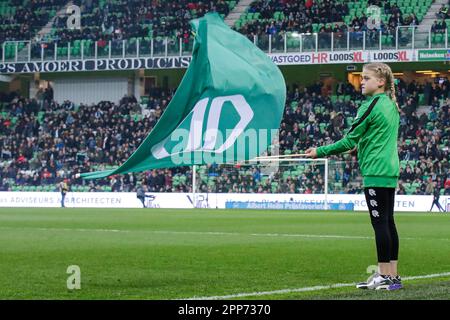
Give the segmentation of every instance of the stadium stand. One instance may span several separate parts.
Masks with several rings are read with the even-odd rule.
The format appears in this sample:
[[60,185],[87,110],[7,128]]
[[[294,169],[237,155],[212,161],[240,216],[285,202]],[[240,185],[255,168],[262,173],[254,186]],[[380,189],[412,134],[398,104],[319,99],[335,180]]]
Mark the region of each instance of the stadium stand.
[[331,30],[333,23],[343,24],[348,27],[353,27],[364,28],[364,23],[367,19],[366,11],[369,6],[376,5],[382,8],[381,17],[381,25],[383,30],[386,29],[392,31],[396,26],[401,25],[419,24],[432,3],[432,0],[420,1],[415,0],[395,1],[331,1],[327,0],[321,1],[273,1],[255,1],[236,23],[235,27],[239,29],[247,24],[261,24],[274,23],[285,26],[277,30],[293,31],[308,30],[311,32],[321,32],[327,29]]
[[187,43],[190,36],[188,20],[203,16],[206,12],[215,11],[225,17],[234,6],[236,1],[225,1],[221,0],[206,2],[181,0],[183,1],[146,1],[142,0],[134,1],[117,0],[111,1],[101,0],[96,7],[93,1],[78,0],[73,3],[79,5],[82,11],[81,30],[70,30],[66,29],[67,17],[55,20],[52,31],[53,37],[58,43],[61,48],[61,54],[64,54],[64,46],[70,41],[74,56],[78,55],[81,49],[82,42],[88,56],[92,52],[94,40],[98,42],[100,50],[99,54],[106,54],[108,50],[107,42],[111,41],[111,49],[114,54],[120,54],[122,50],[122,40],[128,40],[126,49],[128,53],[136,53],[136,42],[139,38],[141,46],[141,53],[146,54],[145,48],[149,48],[152,38],[155,43],[156,51],[163,46],[166,36],[175,52],[177,52],[180,38]]
[[[415,0],[385,1],[376,0],[372,1],[331,1],[327,0],[321,1],[292,1],[288,0],[280,1],[254,1],[235,23],[234,28],[240,32],[246,34],[250,37],[256,36],[264,39],[264,35],[271,35],[276,38],[283,38],[285,33],[288,40],[286,48],[298,48],[300,39],[295,34],[304,33],[306,36],[318,32],[319,41],[330,42],[328,38],[332,32],[336,33],[336,48],[346,46],[346,38],[342,35],[347,32],[351,33],[352,37],[351,41],[362,39],[362,31],[367,32],[367,39],[368,45],[379,43],[378,34],[382,32],[382,44],[387,45],[395,45],[396,26],[417,26],[422,20],[432,4],[432,0],[420,1]],[[367,21],[367,8],[374,4],[381,8],[380,16],[381,20],[379,28],[368,28]],[[277,41],[273,44],[277,47]],[[264,47],[265,43],[260,45]]]
[[[90,168],[94,170],[108,169],[123,163],[139,145],[154,126],[171,99],[174,92],[157,88],[151,94],[144,109],[150,110],[150,115],[143,117],[141,108],[134,97],[124,96],[118,105],[105,100],[95,105],[75,105],[69,101],[59,104],[52,100],[51,90],[42,93],[40,100],[23,98],[17,95],[5,96],[6,100],[10,99],[0,116],[0,190],[43,191],[54,191],[59,182],[66,177],[71,178],[72,191],[133,191],[138,181],[147,185],[149,191],[180,192],[190,192],[191,168],[181,168],[154,170],[141,174],[131,174],[98,180],[94,183],[74,178],[75,174]],[[449,86],[447,82],[423,85],[399,82],[398,100],[402,108],[399,138],[399,153],[401,167],[399,193],[412,194],[429,194],[431,189],[426,187],[435,181],[446,187],[441,193],[450,194],[449,157],[450,137]],[[323,84],[319,82],[307,87],[294,86],[289,90],[285,113],[281,124],[279,141],[281,154],[289,154],[304,150],[309,147],[335,141],[342,137],[356,113],[356,106],[364,98],[348,83],[339,83],[330,96],[323,95]],[[210,192],[278,192],[315,193],[323,191],[323,167],[309,164],[281,170],[276,177],[263,176],[257,167],[218,167],[213,165],[201,167],[199,171],[199,191]],[[331,156],[329,193],[361,193],[361,181],[354,155]],[[431,102],[431,109],[418,115],[419,100]]]
[[[144,101],[151,116],[143,116],[141,108],[134,97],[126,97],[118,104],[106,101],[93,105],[75,105],[69,101],[57,104],[50,89],[39,93],[36,99],[26,99],[14,93],[0,97],[5,104],[0,116],[0,190],[52,191],[64,177],[71,177],[88,167],[97,171],[121,164],[133,152],[153,127],[169,102],[174,92],[156,88]],[[155,50],[161,50],[166,37],[177,52],[180,38],[188,48],[191,40],[188,21],[210,11],[217,11],[224,17],[235,7],[236,1],[215,0],[207,2],[188,0],[175,1],[75,0],[70,2],[81,8],[82,27],[79,31],[66,29],[67,17],[59,17],[56,13],[70,3],[64,0],[5,0],[0,3],[0,43],[5,43],[5,59],[15,56],[15,44],[4,41],[33,40],[32,56],[39,57],[43,40],[51,54],[52,43],[58,43],[58,55],[66,55],[69,50],[73,57],[79,56],[83,47],[85,55],[92,55],[94,44],[98,45],[99,55],[106,54],[110,40],[112,54],[119,54],[124,50],[122,40],[127,40],[126,52],[134,53],[136,40],[142,44],[141,54],[145,54],[153,41]],[[382,7],[380,29],[383,44],[392,44],[396,26],[417,26],[430,8],[432,0],[398,0],[329,1],[258,0],[252,3],[236,22],[234,28],[251,38],[272,35],[279,42],[286,33],[288,49],[298,47],[298,40],[292,33],[318,33],[324,36],[333,31],[336,35],[336,47],[340,46],[339,37],[346,32],[356,33],[367,30],[369,42],[372,37],[366,25],[366,10],[371,4]],[[399,152],[402,167],[399,192],[409,194],[430,193],[430,180],[442,183],[450,180],[443,175],[448,172],[449,124],[449,82],[420,85],[414,83],[399,83],[398,101],[402,107]],[[282,153],[287,154],[303,150],[310,146],[340,139],[356,114],[356,106],[364,99],[349,83],[340,83],[330,96],[324,91],[321,83],[304,88],[295,85],[288,91],[288,100],[280,132],[280,148]],[[224,171],[214,166],[200,168],[200,191],[241,192],[320,192],[323,187],[323,169],[308,165],[300,165],[294,170],[281,172],[279,177],[263,177],[258,170],[237,167]],[[178,168],[167,170],[154,170],[145,174],[132,174],[99,180],[95,184],[77,179],[72,180],[73,191],[133,191],[137,182],[142,181],[148,185],[150,191],[189,191],[190,169]],[[330,192],[361,192],[361,184],[353,154],[331,158],[335,161],[330,171]],[[436,17],[439,21],[432,27],[433,43],[441,43],[445,40],[443,32],[448,26],[449,12],[444,6]],[[50,22],[49,33],[42,38],[36,34]],[[418,106],[431,105],[431,109],[418,115]],[[26,42],[19,42],[18,51],[23,50]],[[442,192],[450,193],[450,186]]]
[[[7,41],[13,41],[24,40],[28,41],[33,39],[40,30],[56,15],[57,11],[63,7],[68,2],[64,0],[34,0],[30,1],[14,0],[5,0],[0,2],[0,26],[1,30],[0,35],[0,43]],[[11,43],[5,43],[5,58],[10,58],[14,56],[15,52],[15,44]],[[18,46],[19,51],[25,47],[25,42],[20,42]]]
[[[90,0],[77,0],[70,2],[80,7],[81,11],[81,29],[69,29],[67,25],[68,15],[59,15],[55,17],[56,11],[67,5],[69,1],[55,0],[27,1],[21,6],[21,1],[9,0],[0,4],[0,11],[3,31],[0,37],[0,43],[7,41],[32,40],[31,58],[39,58],[42,44],[48,50],[47,54],[52,57],[54,53],[54,42],[58,45],[58,56],[65,57],[69,49],[72,57],[79,57],[83,48],[85,56],[94,55],[94,47],[96,41],[98,46],[98,55],[108,54],[109,49],[108,42],[111,41],[111,50],[113,55],[122,54],[123,40],[127,40],[126,52],[131,54],[136,52],[136,40],[140,41],[140,54],[149,54],[150,41],[154,41],[155,51],[161,51],[165,41],[169,41],[172,51],[179,52],[179,38],[190,50],[189,44],[192,40],[188,20],[203,16],[207,12],[216,11],[224,18],[235,5],[237,1],[227,1],[221,0],[205,2],[192,0],[170,1],[153,1],[137,0],[133,1],[117,0],[101,0],[97,2]],[[15,43],[6,43],[5,59],[13,57],[15,52]],[[42,37],[36,34],[47,22],[51,22],[50,31]],[[26,42],[19,42],[19,51],[25,48]]]
[[[0,2],[0,20],[2,21],[0,42],[22,40],[32,40],[31,59],[41,58],[41,46],[46,47],[48,57],[53,57],[54,44],[57,43],[57,53],[59,57],[67,57],[68,51],[72,57],[80,57],[82,50],[85,57],[93,56],[96,42],[98,46],[98,56],[107,55],[111,49],[113,55],[120,55],[124,48],[127,54],[135,54],[138,50],[141,55],[150,54],[150,42],[154,47],[153,55],[163,52],[167,41],[171,52],[179,52],[180,40],[185,53],[192,49],[192,37],[189,30],[188,21],[193,18],[201,17],[207,12],[214,11],[219,12],[223,18],[237,5],[235,0],[217,0],[205,2],[189,0],[175,1],[156,0],[152,1],[138,0],[133,1],[117,0],[77,0],[70,2],[81,7],[81,29],[67,29],[67,15],[57,15],[57,11],[69,3],[62,0],[36,0],[23,2],[18,0],[8,0]],[[266,1],[259,0],[252,3],[236,22],[233,27],[253,40],[257,36],[260,48],[268,48],[268,35],[273,36],[272,50],[282,50],[285,34],[288,50],[298,49],[300,41],[297,34],[305,34],[304,50],[308,48],[308,36],[317,32],[321,46],[330,47],[330,33],[335,32],[334,48],[344,48],[347,44],[347,32],[351,35],[351,46],[362,42],[362,31],[367,32],[366,47],[378,45],[381,30],[381,42],[383,46],[395,46],[396,26],[418,26],[431,6],[432,0],[391,0],[385,1],[377,0],[351,1],[335,0],[311,1],[276,0]],[[443,44],[449,16],[447,12],[436,17],[440,22],[432,26],[432,44]],[[375,4],[382,8],[380,28],[369,29],[367,25],[367,8]],[[15,54],[15,43],[7,42],[5,50],[5,59],[11,59]],[[50,21],[49,32],[38,36],[37,32]],[[410,30],[405,30],[405,35],[399,39],[405,43],[411,40]],[[18,52],[25,48],[26,42],[18,42]]]

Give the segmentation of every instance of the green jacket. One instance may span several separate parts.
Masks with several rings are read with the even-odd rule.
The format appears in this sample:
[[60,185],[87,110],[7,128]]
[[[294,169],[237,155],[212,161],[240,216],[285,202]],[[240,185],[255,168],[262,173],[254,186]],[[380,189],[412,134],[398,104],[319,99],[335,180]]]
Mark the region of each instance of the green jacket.
[[357,145],[358,155],[358,160],[363,180],[364,187],[383,187],[396,188],[399,175],[399,162],[397,144],[400,117],[395,103],[384,93],[380,93],[368,98],[358,109],[357,116],[354,120],[352,126],[344,137],[340,140],[330,145],[320,147],[316,150],[319,158],[344,152],[352,149]]

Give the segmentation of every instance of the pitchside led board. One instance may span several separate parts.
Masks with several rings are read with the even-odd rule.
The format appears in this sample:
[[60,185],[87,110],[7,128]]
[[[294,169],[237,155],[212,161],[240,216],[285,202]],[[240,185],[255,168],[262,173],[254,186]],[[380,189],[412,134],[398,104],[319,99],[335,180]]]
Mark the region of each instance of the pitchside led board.
[[[178,209],[199,208],[216,208],[220,209],[229,208],[254,209],[288,209],[316,209],[324,207],[324,194],[274,194],[240,193],[197,193],[194,198],[193,193],[147,193],[146,208]],[[142,204],[134,192],[68,192],[65,201],[66,207],[77,208],[142,208]],[[60,207],[62,195],[58,192],[0,192],[0,207],[16,207],[43,208]],[[395,204],[395,212],[424,212],[429,211],[433,200],[433,195],[396,195]],[[351,210],[351,206],[356,211],[367,211],[365,196],[361,194],[329,194],[327,200],[329,209],[336,210]],[[450,196],[441,196],[439,202],[450,213]],[[438,212],[436,205],[432,211]]]

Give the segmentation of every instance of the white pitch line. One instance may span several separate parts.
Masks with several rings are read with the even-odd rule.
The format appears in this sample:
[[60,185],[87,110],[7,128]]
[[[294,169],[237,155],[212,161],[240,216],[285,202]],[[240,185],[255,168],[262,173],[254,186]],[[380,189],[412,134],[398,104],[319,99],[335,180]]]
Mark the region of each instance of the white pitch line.
[[[289,289],[285,289],[270,291],[255,292],[245,293],[241,293],[219,296],[199,297],[195,297],[184,299],[176,299],[179,300],[212,300],[229,299],[245,297],[256,296],[261,296],[282,294],[303,292],[314,291],[326,290],[336,288],[356,286],[356,283],[338,283],[336,284],[317,286],[298,288]],[[420,276],[414,276],[406,277],[402,278],[402,281],[433,278],[440,277],[450,276],[450,271],[445,273],[424,275]]]
[[153,233],[172,234],[189,234],[212,235],[221,235],[244,236],[248,236],[271,237],[295,237],[318,238],[328,238],[349,239],[373,239],[373,237],[357,236],[333,235],[324,235],[302,234],[289,234],[267,233],[244,233],[222,232],[213,232],[191,231],[148,231]]
[[[43,231],[65,231],[88,232],[101,232],[124,233],[130,233],[137,232],[161,234],[187,234],[210,235],[240,236],[274,237],[292,237],[311,238],[334,239],[352,239],[373,240],[374,236],[360,236],[338,235],[329,235],[307,234],[296,234],[274,233],[248,233],[226,232],[202,231],[184,231],[162,230],[138,230],[104,229],[68,228],[54,228],[16,227],[0,227],[0,229],[9,229],[7,230],[16,229],[38,230]],[[401,240],[417,240],[450,241],[450,238],[423,238],[405,237],[401,237]]]
[[[37,228],[31,227],[29,228],[25,227],[24,229],[30,229],[44,231],[66,231],[89,232],[111,232],[118,233],[143,232],[159,234],[187,234],[210,235],[247,236],[270,237],[296,237],[315,238],[319,238],[346,239],[374,239],[374,237],[360,236],[332,235],[325,235],[303,234],[290,234],[268,233],[246,233],[224,232],[193,231],[181,231],[159,230],[129,230],[107,229],[84,229],[76,228],[72,229],[68,228]],[[22,228],[8,227],[0,227],[0,229],[20,229]]]

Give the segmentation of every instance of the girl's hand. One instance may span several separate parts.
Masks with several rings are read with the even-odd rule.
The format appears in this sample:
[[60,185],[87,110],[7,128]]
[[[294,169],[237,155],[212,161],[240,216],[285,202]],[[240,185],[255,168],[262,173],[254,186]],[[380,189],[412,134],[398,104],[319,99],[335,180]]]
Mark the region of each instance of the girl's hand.
[[307,158],[317,158],[317,148],[310,148],[305,151],[305,153]]
[[357,147],[353,148],[353,149],[348,151],[349,154],[352,155],[356,156],[357,154]]

